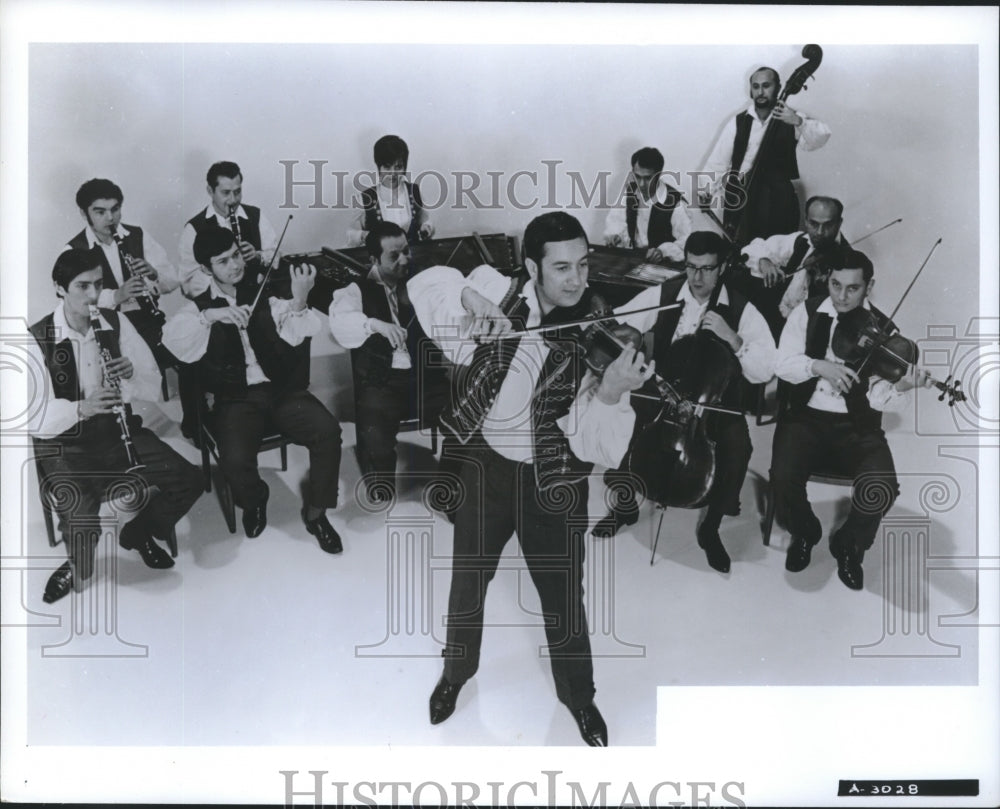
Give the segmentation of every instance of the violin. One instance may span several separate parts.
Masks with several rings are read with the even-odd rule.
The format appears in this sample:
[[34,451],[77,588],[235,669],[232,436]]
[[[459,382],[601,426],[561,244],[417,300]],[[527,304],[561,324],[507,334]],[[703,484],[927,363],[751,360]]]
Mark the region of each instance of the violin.
[[[894,383],[912,371],[919,357],[919,350],[915,342],[898,333],[889,333],[880,327],[875,316],[871,311],[860,306],[839,316],[832,338],[832,351],[849,367],[866,377],[876,375]],[[967,399],[958,380],[953,380],[950,374],[944,382],[931,378],[934,387],[941,392],[938,401],[944,401],[946,397],[950,407]]]

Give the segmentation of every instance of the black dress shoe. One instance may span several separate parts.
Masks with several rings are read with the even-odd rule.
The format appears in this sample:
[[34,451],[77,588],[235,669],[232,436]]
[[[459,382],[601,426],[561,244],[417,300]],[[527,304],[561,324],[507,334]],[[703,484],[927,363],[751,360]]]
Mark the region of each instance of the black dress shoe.
[[126,549],[138,551],[144,563],[149,567],[155,569],[166,569],[174,566],[174,560],[149,534],[140,527],[135,525],[134,519],[122,528],[119,540],[119,544]]
[[863,590],[863,570],[862,565],[863,553],[855,549],[846,549],[841,552],[837,558],[838,566],[838,577],[847,587],[853,590]]
[[432,693],[429,702],[430,722],[435,725],[444,721],[450,717],[456,708],[456,702],[463,684],[453,685],[442,675]]
[[242,521],[246,536],[249,538],[254,538],[260,535],[267,525],[266,502],[250,508],[243,509]]
[[577,724],[583,739],[589,746],[608,747],[608,737],[607,726],[601,714],[595,705],[593,703],[583,708],[570,710]]
[[329,522],[325,514],[321,514],[320,516],[312,520],[304,520],[307,531],[316,537],[322,550],[331,554],[337,554],[342,552],[343,548],[340,536]]
[[44,603],[53,603],[62,598],[70,592],[73,586],[73,576],[72,569],[68,560],[56,570],[50,577],[46,585],[43,596]]
[[799,572],[805,569],[810,563],[812,546],[808,541],[803,538],[793,536],[786,554],[785,567],[788,572]]
[[707,561],[712,568],[722,573],[730,573],[731,560],[723,545],[720,537],[716,529],[699,528],[696,533],[698,545],[705,551]]
[[638,506],[621,510],[616,509],[612,510],[594,526],[591,533],[595,538],[602,539],[613,538],[621,528],[635,524],[639,518],[639,511]]

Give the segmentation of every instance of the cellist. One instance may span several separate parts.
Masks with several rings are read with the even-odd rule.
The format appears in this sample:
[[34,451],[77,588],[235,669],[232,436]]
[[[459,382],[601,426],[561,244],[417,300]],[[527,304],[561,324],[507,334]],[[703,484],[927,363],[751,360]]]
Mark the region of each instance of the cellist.
[[[779,75],[772,67],[761,67],[751,75],[749,88],[752,104],[726,124],[704,169],[714,178],[710,196],[716,200],[725,197],[724,220],[727,230],[733,229],[742,216],[747,218],[739,232],[745,235],[737,241],[742,245],[753,239],[797,231],[799,227],[799,201],[792,183],[799,178],[796,151],[811,151],[821,148],[831,135],[828,125],[794,110],[778,99],[781,86]],[[749,195],[744,201],[741,188],[752,169],[755,176]],[[760,148],[765,132],[771,130],[764,151]]]
[[[740,294],[719,281],[727,251],[723,238],[712,231],[695,231],[685,242],[685,275],[643,292],[630,302],[629,309],[639,309],[679,301],[683,308],[621,317],[622,321],[644,332],[653,330],[653,358],[661,373],[672,364],[670,356],[680,345],[677,341],[702,329],[714,334],[731,352],[738,362],[742,377],[751,383],[766,383],[774,374],[776,347],[767,324],[757,309]],[[697,541],[712,568],[723,573],[729,572],[731,561],[718,533],[723,515],[737,515],[740,510],[739,498],[752,450],[745,416],[717,411],[706,414],[708,435],[715,443],[715,477],[709,492],[705,515],[697,529]],[[638,506],[634,498],[626,495],[593,530],[594,536],[607,537],[638,519]],[[730,381],[719,405],[728,410],[740,410],[740,381],[738,377]],[[627,492],[631,475],[614,482]],[[637,425],[635,436],[641,435],[641,426]]]

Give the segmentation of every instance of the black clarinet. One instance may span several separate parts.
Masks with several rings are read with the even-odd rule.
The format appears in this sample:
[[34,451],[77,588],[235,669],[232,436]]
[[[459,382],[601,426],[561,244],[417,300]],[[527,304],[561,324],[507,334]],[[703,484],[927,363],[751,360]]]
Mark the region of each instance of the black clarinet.
[[90,305],[89,310],[90,323],[99,347],[101,364],[104,375],[104,383],[115,390],[119,397],[119,401],[112,409],[116,416],[129,463],[128,472],[136,472],[145,468],[145,464],[141,460],[135,447],[128,423],[128,413],[125,405],[121,398],[121,385],[117,376],[110,376],[107,371],[108,364],[117,358],[116,353],[117,349],[111,337],[114,332],[103,328],[100,320],[98,306]]
[[229,224],[238,246],[242,239],[241,232],[237,214],[237,204],[234,203],[229,205]]
[[[142,273],[141,277],[144,283],[144,292],[135,299],[143,313],[156,321],[162,329],[167,318],[160,308],[158,302],[158,294],[152,286],[146,276]],[[117,245],[123,266],[123,276],[127,278],[134,274],[133,269],[136,260],[125,248],[122,237],[115,233],[113,237]]]

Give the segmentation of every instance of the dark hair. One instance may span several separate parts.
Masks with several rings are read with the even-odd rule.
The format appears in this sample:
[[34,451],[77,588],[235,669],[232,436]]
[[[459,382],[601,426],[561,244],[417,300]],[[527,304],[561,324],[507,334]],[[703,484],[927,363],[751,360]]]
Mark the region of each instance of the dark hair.
[[657,149],[653,147],[643,147],[638,150],[632,155],[630,165],[634,166],[637,164],[643,167],[652,169],[658,174],[662,172],[665,164],[664,158],[661,152]]
[[211,269],[211,259],[227,251],[236,243],[234,234],[229,230],[225,228],[214,226],[197,233],[193,245],[193,252],[195,260],[204,267]]
[[752,84],[752,77],[757,73],[764,71],[769,71],[774,77],[776,85],[779,87],[781,86],[781,81],[780,76],[777,70],[768,66],[760,66],[751,73],[750,80]]
[[123,194],[121,188],[111,180],[95,178],[82,183],[76,194],[76,204],[82,211],[86,211],[93,202],[99,199],[116,199],[120,205],[123,201]]
[[694,231],[688,237],[684,245],[685,259],[689,255],[701,256],[706,255],[714,255],[720,258],[725,254],[725,244],[722,238],[718,233],[711,231]]
[[229,161],[218,161],[210,166],[206,175],[206,180],[209,187],[215,189],[218,183],[219,178],[224,177],[228,179],[234,179],[242,176],[240,168],[235,162]]
[[526,259],[531,259],[541,266],[545,251],[545,244],[552,242],[561,242],[574,240],[581,237],[587,243],[586,233],[578,220],[571,215],[562,211],[552,211],[541,215],[532,220],[525,229],[523,241],[523,254]]
[[836,208],[836,215],[838,219],[842,219],[844,207],[842,202],[838,199],[828,196],[814,195],[807,200],[804,209],[807,215],[812,203],[822,203]]
[[870,259],[863,253],[853,249],[847,248],[835,252],[830,258],[831,264],[831,271],[847,269],[861,269],[863,274],[863,278],[866,284],[870,282],[874,275],[874,268]]
[[376,222],[367,234],[365,238],[365,245],[370,257],[376,260],[380,259],[383,250],[382,245],[382,241],[387,238],[402,237],[406,236],[405,231],[397,224],[392,221],[381,220]]
[[406,142],[396,135],[385,135],[374,142],[373,155],[376,166],[389,166],[399,161],[405,165],[408,161],[409,152]]
[[52,280],[60,287],[64,289],[80,274],[103,267],[101,249],[96,245],[91,249],[71,248],[61,253],[57,258],[52,270]]

